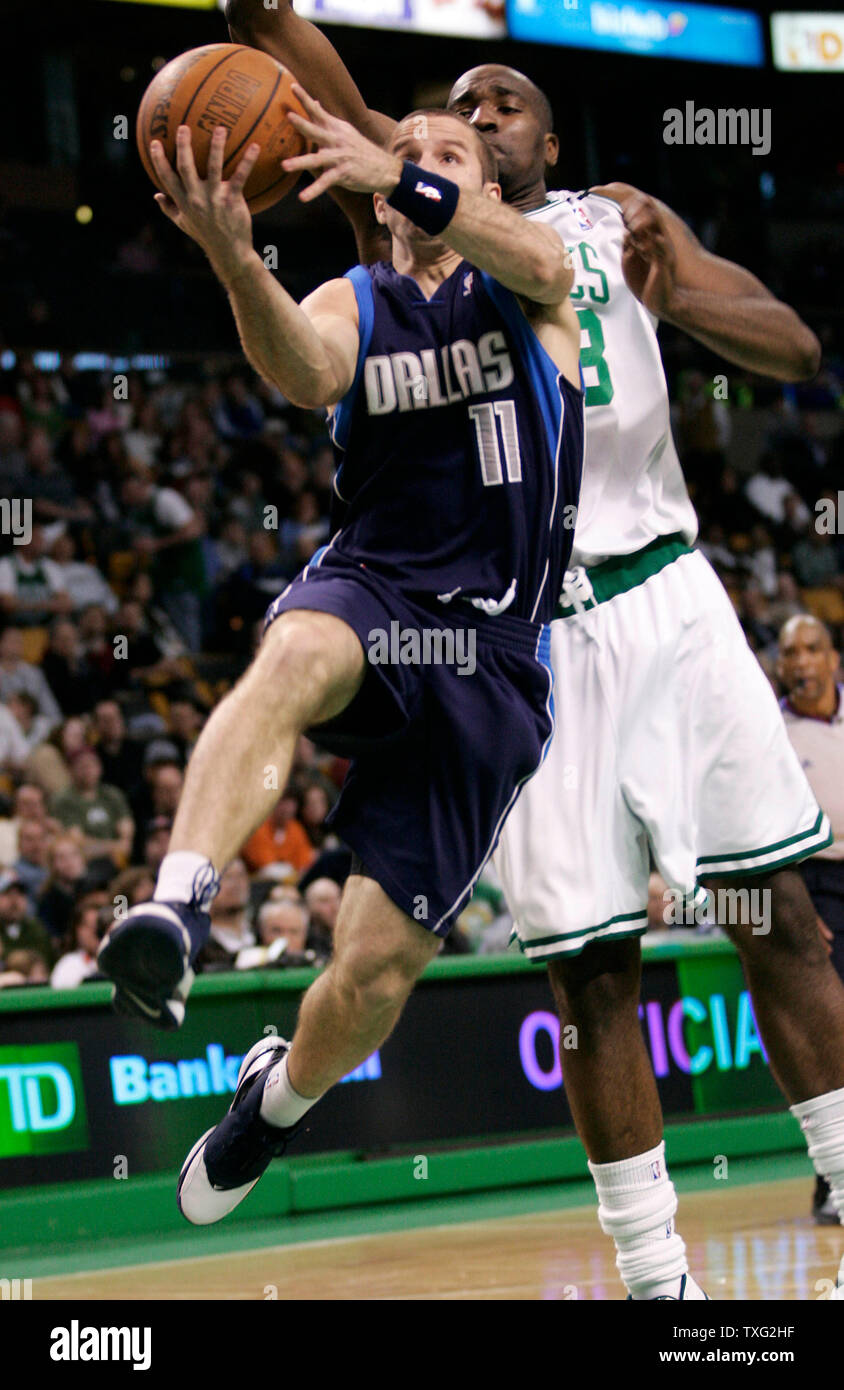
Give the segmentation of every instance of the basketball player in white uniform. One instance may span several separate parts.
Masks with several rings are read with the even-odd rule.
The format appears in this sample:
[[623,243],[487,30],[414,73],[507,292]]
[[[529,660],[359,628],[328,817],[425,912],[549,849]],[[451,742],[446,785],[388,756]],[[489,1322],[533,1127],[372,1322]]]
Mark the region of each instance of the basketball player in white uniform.
[[[692,548],[698,529],[670,432],[668,394],[654,327],[664,317],[733,363],[786,381],[811,377],[818,367],[818,342],[797,316],[743,269],[706,253],[675,213],[637,190],[617,183],[582,195],[547,191],[544,177],[559,155],[548,101],[529,79],[501,65],[484,65],[458,78],[448,104],[475,124],[497,154],[504,198],[523,212],[554,225],[574,258],[586,396],[586,452],[571,571],[551,630],[556,683],[556,733],[545,763],[523,791],[502,832],[496,858],[522,951],[547,962],[562,1026],[576,1026],[578,1047],[560,1050],[566,1092],[597,1188],[601,1226],[616,1239],[619,1271],[633,1299],[698,1299],[706,1296],[688,1273],[684,1243],[675,1229],[676,1195],[665,1165],[661,1108],[638,1017],[641,964],[638,937],[645,931],[649,853],[672,891],[690,903],[702,900],[703,885],[749,889],[767,924],[723,923],[740,955],[773,1073],[805,1133],[811,1158],[829,1183],[836,1210],[844,1215],[844,988],[828,961],[804,884],[790,866],[828,844],[832,835],[785,734],[775,697],[748,647],[727,595],[703,556]],[[285,2],[269,13],[258,0],[227,0],[232,39],[265,49],[290,66],[326,108],[382,139],[393,123],[368,109],[329,41]],[[380,255],[367,202],[346,194],[339,200],[355,226],[361,257]],[[844,1260],[837,1293],[844,1299]]]

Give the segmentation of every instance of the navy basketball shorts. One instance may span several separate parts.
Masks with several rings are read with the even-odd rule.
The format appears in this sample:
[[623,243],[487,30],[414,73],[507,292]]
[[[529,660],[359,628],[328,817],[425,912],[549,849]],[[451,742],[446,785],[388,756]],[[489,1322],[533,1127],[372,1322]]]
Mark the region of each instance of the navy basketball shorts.
[[469,606],[421,604],[373,572],[329,552],[291,583],[267,610],[266,626],[287,610],[312,610],[334,614],[355,630],[368,660],[362,688],[337,718],[307,731],[311,738],[329,751],[352,759],[346,782],[328,823],[361,860],[365,871],[404,913],[444,938],[466,904],[523,784],[539,767],[553,732],[553,678],[549,663],[549,627],[505,614],[491,617]]

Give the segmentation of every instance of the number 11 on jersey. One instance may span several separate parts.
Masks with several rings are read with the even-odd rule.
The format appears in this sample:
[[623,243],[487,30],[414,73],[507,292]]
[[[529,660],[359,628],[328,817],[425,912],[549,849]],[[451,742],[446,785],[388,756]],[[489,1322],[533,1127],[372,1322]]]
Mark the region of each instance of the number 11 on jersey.
[[476,438],[484,486],[503,484],[502,457],[502,448],[508,482],[522,482],[521,458],[515,404],[512,399],[470,406],[468,412],[475,425]]

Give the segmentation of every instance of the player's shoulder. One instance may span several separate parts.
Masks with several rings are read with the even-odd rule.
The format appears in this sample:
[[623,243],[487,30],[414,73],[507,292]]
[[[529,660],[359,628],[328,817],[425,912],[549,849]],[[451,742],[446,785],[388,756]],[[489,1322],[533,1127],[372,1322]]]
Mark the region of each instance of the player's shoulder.
[[542,206],[527,213],[525,217],[537,219],[570,232],[589,232],[603,222],[614,225],[623,222],[621,208],[613,200],[591,192],[587,189],[578,191],[562,189],[548,191],[546,202]]
[[303,299],[301,306],[310,317],[329,314],[348,318],[357,322],[359,315],[359,294],[371,292],[372,277],[371,273],[375,268],[358,265],[344,275],[324,282]]

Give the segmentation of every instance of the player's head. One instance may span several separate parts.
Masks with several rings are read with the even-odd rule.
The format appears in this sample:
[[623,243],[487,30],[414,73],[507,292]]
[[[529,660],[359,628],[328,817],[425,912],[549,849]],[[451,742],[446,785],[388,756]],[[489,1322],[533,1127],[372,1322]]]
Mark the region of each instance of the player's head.
[[498,160],[499,179],[504,199],[508,200],[521,188],[544,179],[547,166],[555,166],[559,153],[559,141],[553,133],[553,117],[550,104],[542,91],[525,75],[512,68],[498,64],[486,64],[470,70],[457,79],[448,98],[448,109],[465,117],[490,145]]
[[834,649],[829,631],[821,621],[811,615],[797,614],[785,623],[779,635],[777,674],[788,695],[801,706],[809,706],[828,700],[833,693],[838,665],[838,654]]
[[[473,126],[459,115],[440,109],[431,108],[412,112],[400,121],[393,132],[389,147],[392,152],[467,189],[500,200],[501,191],[497,181],[497,162],[494,152]],[[433,240],[390,207],[381,195],[375,194],[375,216],[394,235],[399,230],[403,238]]]

